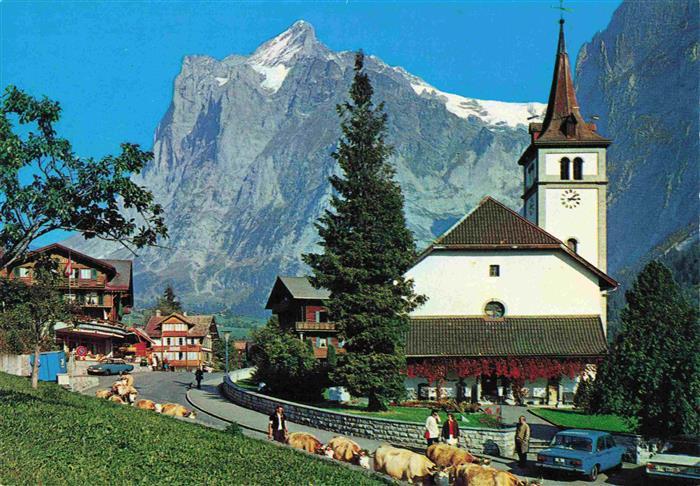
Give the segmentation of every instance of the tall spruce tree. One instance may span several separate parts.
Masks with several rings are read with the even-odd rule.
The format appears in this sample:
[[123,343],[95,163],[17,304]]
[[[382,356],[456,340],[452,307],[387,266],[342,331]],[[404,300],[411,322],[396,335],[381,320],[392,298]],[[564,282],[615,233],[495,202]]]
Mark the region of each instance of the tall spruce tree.
[[688,302],[666,266],[653,260],[639,274],[632,289],[626,293],[627,304],[621,315],[621,330],[614,343],[607,361],[601,366],[595,382],[590,407],[594,413],[614,413],[627,417],[638,425],[638,431],[648,437],[664,438],[683,433],[700,434],[700,326],[696,309]]
[[323,254],[306,254],[303,259],[313,270],[312,284],[329,289],[331,295],[328,305],[330,318],[337,323],[340,337],[345,340],[345,354],[339,355],[337,367],[331,372],[331,379],[335,384],[345,386],[354,396],[368,396],[368,410],[384,410],[389,400],[400,398],[404,392],[402,371],[405,366],[405,339],[409,322],[408,313],[425,300],[413,292],[413,283],[402,276],[414,262],[415,246],[412,233],[407,229],[403,208],[404,199],[400,187],[394,179],[394,170],[388,161],[392,148],[385,143],[386,117],[382,104],[375,106],[372,101],[373,88],[363,68],[364,57],[361,51],[356,54],[353,81],[350,91],[350,101],[337,106],[343,133],[336,152],[332,154],[343,171],[343,176],[331,176],[330,181],[335,192],[331,199],[331,208],[323,214],[317,223]]

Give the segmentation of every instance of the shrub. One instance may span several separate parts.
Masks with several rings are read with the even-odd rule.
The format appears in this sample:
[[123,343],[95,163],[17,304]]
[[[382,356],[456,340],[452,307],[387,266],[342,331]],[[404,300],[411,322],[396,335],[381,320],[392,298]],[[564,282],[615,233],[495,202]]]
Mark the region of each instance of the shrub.
[[255,350],[252,354],[252,358],[257,368],[254,378],[255,382],[265,382],[270,393],[276,396],[289,399],[315,402],[322,400],[322,391],[328,385],[327,368],[314,357],[312,349],[292,333],[280,328],[276,319],[272,317],[267,324],[253,333],[253,339]]
[[227,426],[224,430],[227,433],[235,436],[239,436],[242,435],[242,430],[240,426],[235,422],[233,422]]
[[591,401],[593,392],[593,388],[592,379],[587,377],[581,377],[575,394],[573,400],[574,407],[581,410],[588,411],[591,406]]

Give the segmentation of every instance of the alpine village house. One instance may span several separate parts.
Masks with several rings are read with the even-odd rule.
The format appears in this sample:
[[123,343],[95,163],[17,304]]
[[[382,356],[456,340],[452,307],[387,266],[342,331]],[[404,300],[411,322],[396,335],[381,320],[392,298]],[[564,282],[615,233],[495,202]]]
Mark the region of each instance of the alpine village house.
[[[596,363],[607,353],[606,326],[607,293],[617,288],[617,282],[606,274],[606,151],[611,142],[597,133],[596,126],[583,120],[576,97],[565,43],[562,19],[548,106],[542,122],[529,124],[530,144],[517,162],[522,166],[524,217],[489,196],[483,199],[478,206],[423,250],[406,276],[414,281],[416,293],[427,296],[427,302],[413,312],[406,342],[407,370],[406,384],[407,394],[423,398],[450,397],[483,401],[511,401],[516,393],[525,402],[556,404],[571,401],[581,376],[594,371]],[[322,305],[329,293],[313,288],[305,277],[278,277],[266,306],[278,315],[281,326],[293,328],[301,338],[313,340],[317,356],[324,356],[317,349],[328,345],[336,334],[335,324],[327,322],[327,311]]]
[[130,312],[133,302],[132,260],[97,259],[57,243],[31,251],[24,259],[13,266],[9,272],[3,270],[0,276],[12,279],[18,279],[28,284],[33,284],[33,267],[38,257],[47,255],[56,262],[61,276],[59,287],[65,299],[76,303],[78,312],[74,317],[72,324],[58,323],[54,326],[55,338],[69,352],[77,351],[80,357],[98,357],[112,355],[120,346],[131,344],[139,344],[142,351],[148,343],[145,336],[119,323],[122,317]]

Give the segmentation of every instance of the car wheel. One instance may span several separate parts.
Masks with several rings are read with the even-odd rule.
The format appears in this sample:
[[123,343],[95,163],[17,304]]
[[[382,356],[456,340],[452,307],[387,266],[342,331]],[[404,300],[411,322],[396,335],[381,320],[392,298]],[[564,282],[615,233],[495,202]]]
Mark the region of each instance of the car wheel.
[[591,470],[587,476],[588,481],[592,482],[596,480],[598,476],[599,469],[599,465],[594,465]]
[[618,472],[622,470],[623,466],[622,461],[612,468],[611,467],[611,471]]
[[110,370],[105,370],[104,373],[105,376],[110,376],[111,374]]

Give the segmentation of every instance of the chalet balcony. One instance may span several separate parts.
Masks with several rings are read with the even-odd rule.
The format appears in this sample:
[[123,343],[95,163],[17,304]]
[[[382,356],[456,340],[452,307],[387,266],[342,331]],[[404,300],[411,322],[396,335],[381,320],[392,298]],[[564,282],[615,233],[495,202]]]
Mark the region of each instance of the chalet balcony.
[[336,332],[336,324],[332,322],[311,322],[305,321],[303,322],[295,322],[295,330],[298,332],[307,332],[311,331],[322,332],[329,332],[333,333]]
[[70,287],[72,289],[103,289],[105,285],[106,278],[102,275],[94,279],[66,278],[62,278],[58,284],[59,288],[66,289]]

